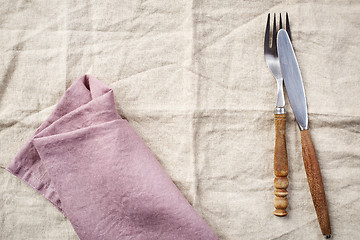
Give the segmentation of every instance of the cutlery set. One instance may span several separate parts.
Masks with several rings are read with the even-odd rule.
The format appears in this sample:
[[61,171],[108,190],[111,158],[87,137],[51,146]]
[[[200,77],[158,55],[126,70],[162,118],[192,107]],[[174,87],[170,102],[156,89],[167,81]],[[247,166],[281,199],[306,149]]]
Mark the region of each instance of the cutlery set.
[[284,94],[284,84],[286,89],[290,104],[300,129],[302,149],[302,154],[309,187],[318,220],[322,233],[327,239],[331,237],[331,231],[330,222],[324,187],[319,164],[314,146],[309,132],[307,106],[304,88],[301,74],[291,41],[291,34],[288,14],[286,12],[286,26],[284,30],[282,23],[281,15],[280,13],[279,30],[277,30],[276,23],[276,17],[274,13],[271,47],[270,44],[270,13],[268,16],[265,33],[264,44],[264,50],[265,60],[277,83],[277,99],[274,117],[275,121],[275,139],[274,162],[274,171],[275,177],[274,181],[275,191],[274,190],[275,197],[274,204],[275,208],[274,215],[279,216],[287,216],[286,209],[288,205],[287,197],[288,193],[286,189],[289,183],[287,178],[288,172],[288,164],[285,133],[286,125],[286,116]]

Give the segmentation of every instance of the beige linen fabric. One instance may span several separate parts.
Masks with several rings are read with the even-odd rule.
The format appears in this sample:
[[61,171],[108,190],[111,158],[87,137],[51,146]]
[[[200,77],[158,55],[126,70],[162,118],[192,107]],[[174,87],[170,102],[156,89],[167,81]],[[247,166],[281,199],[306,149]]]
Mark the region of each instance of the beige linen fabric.
[[118,110],[130,123],[144,140],[184,195],[222,240],[253,239],[322,239],[308,187],[301,154],[300,133],[288,104],[287,140],[290,174],[288,218],[273,217],[273,160],[274,134],[273,113],[276,96],[276,85],[263,59],[263,36],[268,12],[289,12],[294,45],[303,76],[308,105],[311,133],[318,155],[326,190],[334,239],[358,239],[360,220],[360,115],[359,44],[360,34],[360,1],[247,1],[243,0],[225,1],[69,1],[8,1],[0,4],[0,140],[0,240],[29,240],[48,239],[71,240],[78,239],[70,223],[53,205],[31,188],[4,169],[39,125],[46,119],[64,92],[77,78],[86,73],[93,75],[114,89]]

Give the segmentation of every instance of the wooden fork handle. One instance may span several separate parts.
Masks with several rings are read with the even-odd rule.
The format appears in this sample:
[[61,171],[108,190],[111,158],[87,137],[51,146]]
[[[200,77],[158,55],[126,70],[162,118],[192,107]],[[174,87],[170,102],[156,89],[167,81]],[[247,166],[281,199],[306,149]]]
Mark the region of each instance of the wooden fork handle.
[[302,130],[301,134],[302,152],[305,169],[310,190],[312,197],[313,202],[316,212],[318,219],[319,224],[323,235],[330,237],[331,231],[330,222],[327,204],[325,192],[323,183],[319,164],[313,144],[308,130]]
[[275,139],[274,162],[274,175],[275,173],[274,185],[276,189],[274,192],[275,196],[274,205],[275,206],[274,215],[281,217],[288,214],[286,210],[288,203],[287,197],[288,193],[287,188],[289,183],[287,178],[288,172],[288,162],[286,144],[286,139],[285,135],[286,129],[286,113],[284,114],[274,114],[275,130]]

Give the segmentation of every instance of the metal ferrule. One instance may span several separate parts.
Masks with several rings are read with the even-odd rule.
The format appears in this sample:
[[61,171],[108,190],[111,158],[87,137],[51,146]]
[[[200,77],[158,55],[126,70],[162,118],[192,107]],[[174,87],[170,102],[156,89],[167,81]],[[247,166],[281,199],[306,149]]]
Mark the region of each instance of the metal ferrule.
[[308,128],[308,126],[302,127],[299,123],[298,125],[300,129],[300,131],[307,130]]
[[275,114],[286,114],[285,107],[276,107],[275,112]]

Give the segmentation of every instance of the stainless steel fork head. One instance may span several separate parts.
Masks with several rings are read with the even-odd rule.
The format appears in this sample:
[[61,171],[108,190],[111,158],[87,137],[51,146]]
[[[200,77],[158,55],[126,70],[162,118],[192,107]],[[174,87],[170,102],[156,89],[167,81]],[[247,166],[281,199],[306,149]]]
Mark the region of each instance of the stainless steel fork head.
[[[274,14],[272,34],[271,45],[270,47],[270,18],[271,14],[269,13],[268,15],[265,33],[264,42],[264,52],[265,60],[268,66],[277,82],[277,90],[278,90],[276,106],[276,113],[278,114],[285,113],[285,104],[283,86],[283,78],[281,72],[280,64],[277,51],[277,46],[276,42],[277,34],[278,30],[276,24],[276,14]],[[286,14],[286,30],[291,37],[289,20],[287,12]],[[279,29],[283,28],[281,13],[280,14]]]

